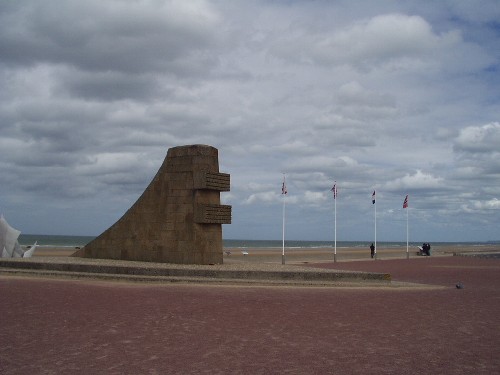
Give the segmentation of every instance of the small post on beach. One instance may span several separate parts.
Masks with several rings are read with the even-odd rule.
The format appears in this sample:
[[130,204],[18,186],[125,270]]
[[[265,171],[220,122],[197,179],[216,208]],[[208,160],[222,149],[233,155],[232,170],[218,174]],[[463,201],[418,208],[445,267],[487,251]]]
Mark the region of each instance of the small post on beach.
[[283,214],[282,221],[283,225],[282,230],[282,263],[284,266],[285,262],[285,206],[287,191],[285,179],[285,174],[283,174],[282,192],[283,200]]

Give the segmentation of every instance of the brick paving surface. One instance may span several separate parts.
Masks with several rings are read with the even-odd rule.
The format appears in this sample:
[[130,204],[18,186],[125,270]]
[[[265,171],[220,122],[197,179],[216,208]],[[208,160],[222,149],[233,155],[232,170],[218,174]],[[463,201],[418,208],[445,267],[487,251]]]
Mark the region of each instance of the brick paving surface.
[[[244,287],[185,285],[158,285],[0,277],[0,374],[489,374],[500,373],[500,330],[498,316],[500,309],[500,260],[457,257],[425,258],[427,259],[370,261],[318,264],[314,267],[383,272],[390,272],[396,281],[417,282],[439,287],[417,288],[384,288]],[[463,282],[464,289],[456,289],[455,283]]]

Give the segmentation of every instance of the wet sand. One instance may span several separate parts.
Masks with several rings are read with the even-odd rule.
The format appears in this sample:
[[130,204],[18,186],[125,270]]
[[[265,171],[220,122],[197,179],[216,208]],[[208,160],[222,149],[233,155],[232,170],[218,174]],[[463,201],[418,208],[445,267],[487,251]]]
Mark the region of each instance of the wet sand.
[[[285,259],[286,263],[310,263],[327,262],[336,260],[337,262],[352,261],[371,260],[370,249],[358,248],[337,248],[337,255],[334,254],[334,248],[285,248]],[[252,249],[226,248],[223,261],[229,263],[236,262],[281,263],[283,250],[278,248]],[[500,244],[491,244],[493,245],[475,246],[464,246],[450,245],[433,247],[431,251],[431,256],[435,257],[444,256],[452,256],[453,254],[464,253],[500,252]],[[405,245],[400,247],[385,247],[377,248],[376,260],[391,259],[426,258],[418,255],[418,248],[414,247],[408,247],[408,253]],[[230,250],[230,254],[225,253]]]

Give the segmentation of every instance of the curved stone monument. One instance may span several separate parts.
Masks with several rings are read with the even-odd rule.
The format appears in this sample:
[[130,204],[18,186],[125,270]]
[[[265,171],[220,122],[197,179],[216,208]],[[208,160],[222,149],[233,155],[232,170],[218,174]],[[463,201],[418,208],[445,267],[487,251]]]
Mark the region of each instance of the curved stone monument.
[[73,255],[78,257],[158,262],[184,264],[223,264],[222,224],[231,224],[231,206],[220,204],[220,191],[230,191],[230,174],[219,173],[218,152],[216,148],[205,145],[190,145],[171,148],[157,174],[139,199],[116,223]]

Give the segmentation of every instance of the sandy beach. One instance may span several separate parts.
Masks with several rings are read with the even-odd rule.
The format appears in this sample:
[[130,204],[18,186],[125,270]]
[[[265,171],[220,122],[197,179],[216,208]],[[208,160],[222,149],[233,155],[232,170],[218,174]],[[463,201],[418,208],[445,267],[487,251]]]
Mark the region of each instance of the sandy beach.
[[[337,248],[337,253],[335,258],[333,248],[324,247],[322,248],[285,248],[285,257],[286,263],[313,263],[334,261],[334,259],[339,262],[350,261],[371,260],[370,249],[350,247],[348,248]],[[237,262],[282,263],[282,249],[278,248],[249,249],[227,248],[224,255],[224,262],[227,263]],[[442,256],[450,256],[456,253],[467,253],[500,252],[500,244],[491,245],[477,246],[459,246],[453,245],[432,247],[431,256],[437,257]],[[406,245],[402,247],[382,247],[377,249],[377,260],[390,259],[407,259],[407,252]],[[408,254],[410,258],[423,258],[416,253],[418,253],[418,248],[412,247],[408,247]]]
[[[282,263],[282,248],[224,248],[224,263],[227,264],[248,262],[249,263]],[[323,247],[319,248],[285,248],[285,260],[287,264],[316,263],[334,261],[334,249],[330,247]],[[500,244],[487,244],[479,246],[472,246],[451,244],[447,245],[433,246],[431,252],[431,256],[435,257],[446,256],[450,256],[456,253],[500,253]],[[337,248],[336,262],[352,261],[370,260],[370,250],[367,248],[350,247],[346,248]],[[65,257],[69,256],[79,249],[75,247],[44,247],[46,246],[35,249],[34,257]],[[377,260],[392,259],[406,259],[407,255],[407,250],[405,245],[398,247],[382,247],[377,249]],[[408,247],[408,253],[410,258],[423,258],[417,254],[419,248],[413,247]]]

